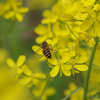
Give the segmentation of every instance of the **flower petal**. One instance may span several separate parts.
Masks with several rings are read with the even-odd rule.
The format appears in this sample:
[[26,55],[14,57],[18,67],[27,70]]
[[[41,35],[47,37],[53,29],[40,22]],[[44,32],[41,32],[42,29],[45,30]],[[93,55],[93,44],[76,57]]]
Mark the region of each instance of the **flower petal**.
[[93,24],[94,20],[90,18],[88,19],[87,19],[81,24],[80,29],[83,31],[85,31]]
[[71,57],[70,57],[69,53],[66,53],[62,56],[61,63],[65,63],[70,60]]
[[29,8],[27,7],[21,7],[23,8],[19,8],[18,11],[21,13],[25,13],[29,11]]
[[46,40],[47,38],[47,36],[45,35],[43,36],[38,36],[36,39],[36,43],[40,44]]
[[32,48],[33,51],[39,54],[43,55],[42,50],[42,48],[36,45],[33,45]]
[[55,66],[54,69],[53,67],[50,73],[50,76],[53,77],[54,77],[58,74],[59,70],[59,66]]
[[95,3],[95,0],[87,0],[82,4],[85,6],[89,6]]
[[56,90],[52,87],[48,87],[45,91],[48,96],[54,95],[56,92]]
[[70,50],[67,48],[63,48],[65,49],[59,49],[58,53],[61,57],[68,51]]
[[17,68],[17,74],[21,74],[22,73],[22,69],[21,68]]
[[15,13],[14,11],[10,11],[6,13],[5,12],[4,17],[5,19],[9,19],[13,17],[14,17]]
[[83,63],[87,62],[89,58],[88,57],[86,51],[82,49],[79,49],[79,57],[77,58],[78,57],[74,58],[77,60],[74,62],[79,63]]
[[25,77],[19,80],[19,84],[24,85],[28,84],[31,80],[31,78],[29,77]]
[[26,56],[22,55],[20,55],[17,60],[17,65],[18,67],[22,65],[25,61],[26,60]]
[[44,56],[37,61],[41,61],[39,62],[46,60],[47,58]]
[[67,70],[67,66],[63,65],[62,64],[61,69],[62,71],[65,76],[70,76],[71,75],[71,71],[69,70]]
[[23,65],[22,67],[23,73],[29,76],[32,74],[31,70],[29,69],[27,65]]
[[45,35],[47,32],[47,27],[42,25],[43,24],[39,24],[34,30],[38,35]]
[[91,16],[93,18],[97,17],[96,16],[96,12],[92,9],[89,7],[87,8],[86,9],[87,11]]
[[72,65],[64,64],[61,66],[67,70],[70,70],[72,67]]
[[16,15],[15,16],[18,21],[21,22],[23,21],[23,17],[20,13],[16,13]]
[[86,65],[74,65],[74,69],[75,68],[80,71],[87,71],[88,70],[88,66]]
[[35,79],[36,78],[40,78],[42,79],[46,78],[45,74],[41,73],[38,73],[34,74]]
[[57,65],[57,63],[58,63],[56,58],[55,57],[51,57],[51,59],[47,59],[49,60],[47,61],[53,65]]
[[11,67],[14,68],[15,64],[15,62],[10,58],[9,57],[6,61],[6,62],[10,68]]

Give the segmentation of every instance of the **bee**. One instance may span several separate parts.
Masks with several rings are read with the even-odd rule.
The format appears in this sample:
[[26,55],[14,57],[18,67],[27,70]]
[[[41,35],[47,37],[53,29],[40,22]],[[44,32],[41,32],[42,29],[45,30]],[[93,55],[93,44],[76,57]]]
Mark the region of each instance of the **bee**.
[[51,59],[51,54],[50,50],[49,45],[48,43],[44,41],[41,45],[42,50],[43,49],[42,53],[43,51],[44,56],[50,59]]

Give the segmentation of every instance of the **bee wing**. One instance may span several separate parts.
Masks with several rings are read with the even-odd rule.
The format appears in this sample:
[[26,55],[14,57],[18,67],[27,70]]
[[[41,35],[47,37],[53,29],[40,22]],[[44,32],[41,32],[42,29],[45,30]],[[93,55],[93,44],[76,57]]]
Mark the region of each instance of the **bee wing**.
[[34,45],[33,47],[32,45],[32,50],[36,53],[43,55],[42,50],[42,48],[36,45]]

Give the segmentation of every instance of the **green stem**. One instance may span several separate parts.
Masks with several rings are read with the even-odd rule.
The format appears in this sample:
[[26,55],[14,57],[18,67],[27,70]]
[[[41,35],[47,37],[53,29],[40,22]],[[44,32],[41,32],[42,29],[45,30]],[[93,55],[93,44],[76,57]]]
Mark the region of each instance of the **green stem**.
[[98,39],[100,38],[96,37],[96,41],[95,39],[96,43],[92,50],[89,63],[88,69],[85,82],[85,86],[84,91],[83,100],[87,100],[88,87],[89,77],[90,79],[90,74],[91,70],[94,57],[96,49],[98,43]]
[[81,89],[83,87],[79,87],[73,91],[68,95],[62,99],[60,100],[66,100],[72,95]]
[[81,44],[90,49],[90,48],[87,44],[83,44],[83,43],[72,31],[69,26],[67,22],[65,22],[70,32],[78,39]]
[[93,95],[88,97],[88,99],[91,99],[97,96],[98,95],[100,95],[100,92],[98,92]]
[[93,63],[92,62],[93,65],[99,68],[100,68],[100,67]]
[[83,43],[72,31],[69,26],[67,22],[65,22],[70,32],[82,43]]
[[49,76],[46,84],[39,98],[39,100],[42,100],[42,97],[44,92],[48,86],[48,85],[50,81],[50,76]]

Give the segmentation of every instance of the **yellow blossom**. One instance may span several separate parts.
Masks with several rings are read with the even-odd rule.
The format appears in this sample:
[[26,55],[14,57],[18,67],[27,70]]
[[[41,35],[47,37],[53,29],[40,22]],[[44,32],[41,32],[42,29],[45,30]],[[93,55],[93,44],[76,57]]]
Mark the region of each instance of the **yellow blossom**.
[[[38,88],[34,88],[32,91],[33,95],[37,97],[38,99],[41,95],[43,91],[44,93],[43,94],[41,98],[43,99],[41,100],[47,100],[47,97],[50,96],[54,95],[56,91],[55,88],[51,87],[47,87],[45,90],[45,91],[42,90],[45,88],[45,87],[47,83],[46,81],[40,81],[39,84]],[[40,86],[40,84],[41,84],[41,85]]]
[[53,65],[55,66],[53,67],[52,68],[52,69],[50,73],[51,78],[52,77],[55,77],[58,73],[60,70],[60,76],[62,76],[62,72],[65,76],[70,76],[72,71],[72,74],[79,73],[79,71],[84,71],[88,70],[88,68],[86,64],[82,64],[86,62],[87,62],[88,58],[86,52],[82,49],[77,49],[79,50],[75,51],[75,45],[74,43],[70,43],[68,44],[69,48],[68,50],[68,48],[59,50],[58,55],[60,55],[60,58],[58,60],[54,57],[51,58],[53,59],[48,59],[48,62]]
[[[30,85],[27,86],[37,85],[37,84],[40,78],[41,79],[45,79],[47,77],[42,73],[35,73],[30,70],[27,65],[25,65],[22,67],[23,73],[27,76],[22,77],[19,81],[19,84],[21,84],[25,85],[30,84]],[[31,83],[31,82],[32,82],[33,83]]]
[[4,18],[9,19],[16,19],[20,22],[24,21],[23,20],[23,14],[29,11],[29,9],[25,7],[22,7],[20,8],[15,9],[15,7],[13,10],[9,11],[8,12],[4,14]]
[[[75,84],[71,82],[72,83],[69,83],[68,89],[64,90],[64,95],[66,96],[76,89],[77,89],[77,88],[76,84]],[[70,98],[70,100],[79,100],[77,99],[82,100],[83,89],[80,90],[72,95]]]
[[16,19],[21,22],[22,20],[23,22],[23,14],[29,11],[29,8],[27,7],[21,7],[22,5],[22,1],[12,0],[6,0],[8,1],[4,3],[6,4],[0,4],[1,9],[0,10],[0,15],[1,15],[6,19],[10,19],[15,20]]
[[34,30],[38,35],[41,35],[36,38],[36,42],[40,44],[41,43],[45,41],[46,39],[51,38],[52,38],[52,34],[54,33],[52,33],[50,24],[47,25],[49,26],[46,26],[41,24],[37,26]]
[[45,10],[43,13],[43,17],[44,17],[41,22],[42,24],[55,23],[56,22],[58,18],[57,13],[57,9],[58,5],[56,4],[52,7],[52,11],[48,10]]
[[9,57],[6,61],[7,65],[16,71],[18,75],[19,74],[22,73],[22,69],[20,68],[23,64],[25,62],[26,58],[24,55],[20,55],[18,58],[16,63],[10,58]]

